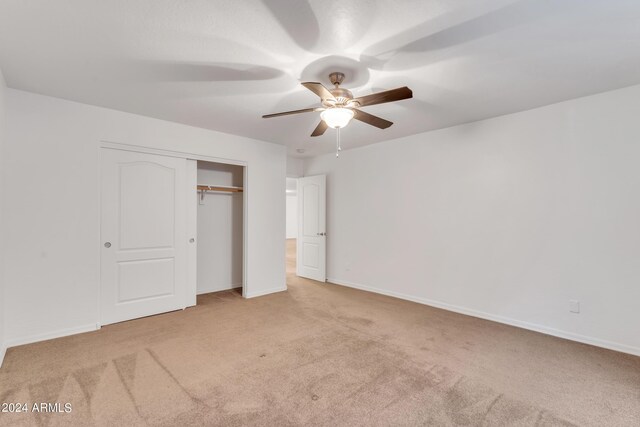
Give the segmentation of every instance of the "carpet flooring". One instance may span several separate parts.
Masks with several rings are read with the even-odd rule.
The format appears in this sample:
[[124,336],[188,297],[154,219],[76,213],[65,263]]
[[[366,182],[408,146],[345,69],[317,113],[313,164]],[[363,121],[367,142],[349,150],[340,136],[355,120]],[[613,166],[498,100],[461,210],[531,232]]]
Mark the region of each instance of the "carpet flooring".
[[[118,426],[259,425],[278,426],[301,425],[333,426],[348,425],[377,426],[389,425],[480,426],[640,426],[640,358],[363,291],[302,279],[295,277],[295,242],[288,240],[287,291],[245,301],[236,290],[199,296],[196,308],[105,326],[101,330],[9,349],[0,372],[0,402],[29,403],[28,413],[0,413],[0,425],[49,426]],[[61,403],[60,412],[31,412],[31,405],[41,402]],[[72,411],[64,414],[64,403],[71,403]]]

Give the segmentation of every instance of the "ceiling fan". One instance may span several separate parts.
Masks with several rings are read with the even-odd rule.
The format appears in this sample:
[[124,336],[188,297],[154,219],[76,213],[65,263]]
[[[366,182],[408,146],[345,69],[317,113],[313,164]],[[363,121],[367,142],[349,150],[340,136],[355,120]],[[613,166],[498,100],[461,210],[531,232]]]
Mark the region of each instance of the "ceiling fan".
[[318,107],[264,115],[263,118],[269,118],[287,115],[310,112],[320,112],[321,121],[310,136],[315,137],[322,135],[330,127],[338,130],[344,127],[353,119],[363,122],[381,129],[385,129],[391,126],[392,122],[360,110],[359,108],[372,105],[412,98],[412,91],[407,87],[403,87],[354,98],[349,90],[339,87],[345,76],[342,72],[334,72],[329,75],[330,82],[334,85],[334,89],[328,89],[319,82],[303,82],[302,85],[320,97],[322,106]]

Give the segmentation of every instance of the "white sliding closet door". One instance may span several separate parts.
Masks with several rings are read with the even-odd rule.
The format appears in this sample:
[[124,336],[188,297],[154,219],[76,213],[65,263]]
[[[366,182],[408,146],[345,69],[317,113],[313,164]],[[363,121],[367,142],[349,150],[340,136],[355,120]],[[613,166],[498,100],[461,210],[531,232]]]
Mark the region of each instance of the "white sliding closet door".
[[110,149],[102,149],[101,240],[101,320],[102,325],[184,308],[188,304],[187,243],[187,159]]

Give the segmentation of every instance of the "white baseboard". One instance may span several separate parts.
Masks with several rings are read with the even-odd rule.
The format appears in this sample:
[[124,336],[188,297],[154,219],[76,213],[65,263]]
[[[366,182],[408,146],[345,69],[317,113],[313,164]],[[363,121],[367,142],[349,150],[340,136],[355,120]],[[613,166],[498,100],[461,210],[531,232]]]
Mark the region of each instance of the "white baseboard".
[[3,363],[7,348],[3,345],[1,345],[0,348],[0,368],[1,368]]
[[11,339],[6,342],[6,346],[7,348],[53,339],[81,333],[94,331],[100,329],[100,325],[94,323],[71,328],[63,329],[55,331],[23,337]]
[[617,351],[634,355],[640,356],[640,348],[582,335],[549,327],[480,311],[429,299],[404,294],[363,285],[341,280],[336,278],[327,278],[328,282],[339,285],[375,293],[410,301],[458,313],[513,326],[582,343]]
[[229,285],[221,287],[205,287],[197,289],[197,295],[228,290],[230,290],[243,287],[242,286],[242,284],[231,284],[233,285]]
[[243,296],[246,298],[253,298],[262,296],[274,293],[286,291],[287,289],[286,285],[284,286],[276,287],[267,289],[253,293],[248,293]]

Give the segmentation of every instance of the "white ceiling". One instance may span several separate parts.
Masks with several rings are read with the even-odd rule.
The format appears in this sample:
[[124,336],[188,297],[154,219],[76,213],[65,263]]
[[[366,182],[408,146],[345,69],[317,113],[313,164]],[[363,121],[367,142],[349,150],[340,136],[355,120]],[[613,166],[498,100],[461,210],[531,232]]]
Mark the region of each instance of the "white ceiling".
[[263,120],[262,114],[317,106],[316,96],[298,84],[302,81],[320,81],[330,86],[325,74],[334,69],[348,74],[343,85],[359,95],[406,85],[414,91],[414,99],[365,108],[368,112],[396,122],[390,129],[380,130],[355,121],[342,131],[344,149],[523,110],[581,96],[640,83],[640,0],[360,0],[271,0],[253,1],[223,0],[2,0],[0,7],[0,66],[10,87],[283,144],[296,156],[296,149],[306,149],[305,156],[333,151],[335,136],[333,129],[320,138],[308,137],[319,121],[318,112]]

